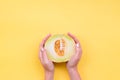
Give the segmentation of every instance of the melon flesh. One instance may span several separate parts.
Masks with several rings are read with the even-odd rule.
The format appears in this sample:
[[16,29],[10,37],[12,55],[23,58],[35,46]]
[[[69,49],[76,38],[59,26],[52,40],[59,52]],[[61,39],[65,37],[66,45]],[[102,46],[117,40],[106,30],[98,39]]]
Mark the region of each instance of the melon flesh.
[[73,39],[67,35],[61,34],[56,34],[58,35],[54,35],[49,38],[46,42],[45,45],[45,50],[46,48],[48,58],[54,62],[60,63],[61,62],[65,62],[69,60],[70,60],[71,56],[75,53],[75,43]]

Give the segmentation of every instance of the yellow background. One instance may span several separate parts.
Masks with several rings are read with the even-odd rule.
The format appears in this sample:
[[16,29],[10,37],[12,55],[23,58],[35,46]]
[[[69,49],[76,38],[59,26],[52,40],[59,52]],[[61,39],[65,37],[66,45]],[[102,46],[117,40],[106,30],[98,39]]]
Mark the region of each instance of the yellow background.
[[[0,0],[0,80],[44,80],[44,71],[42,66],[38,58],[38,54],[39,44],[41,41],[48,33],[55,34],[61,33],[61,34],[65,33],[70,32],[77,36],[81,43],[83,51],[83,53],[80,63],[79,61],[78,69],[80,74],[82,78],[82,80],[120,80],[120,24],[120,1],[118,0],[48,0],[50,1],[42,0]],[[69,80],[69,77],[64,63],[62,64],[56,64],[55,67],[55,73],[54,80]]]

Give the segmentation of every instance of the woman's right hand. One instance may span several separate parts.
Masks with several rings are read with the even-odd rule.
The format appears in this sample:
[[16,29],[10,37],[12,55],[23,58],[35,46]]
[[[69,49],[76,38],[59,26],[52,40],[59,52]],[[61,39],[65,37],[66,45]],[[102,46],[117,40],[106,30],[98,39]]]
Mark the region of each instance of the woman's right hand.
[[69,35],[75,42],[75,48],[76,52],[75,53],[67,63],[66,65],[69,73],[70,77],[71,80],[80,80],[80,76],[77,70],[77,66],[79,61],[81,58],[82,52],[82,48],[81,48],[79,40],[73,35],[70,33],[68,33],[68,37]]

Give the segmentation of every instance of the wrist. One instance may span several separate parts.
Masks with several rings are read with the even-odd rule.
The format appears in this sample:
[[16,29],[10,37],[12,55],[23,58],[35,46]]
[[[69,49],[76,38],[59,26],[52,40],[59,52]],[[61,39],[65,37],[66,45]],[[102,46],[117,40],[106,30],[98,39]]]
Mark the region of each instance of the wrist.
[[67,70],[77,70],[77,66],[66,66],[67,68]]
[[79,73],[77,69],[77,67],[71,67],[73,68],[68,68],[67,67],[68,71],[70,77],[70,80],[81,80]]
[[77,67],[67,67],[68,72],[74,72],[72,71],[76,72],[77,71]]
[[45,80],[54,80],[54,71],[45,71]]
[[49,71],[45,70],[45,74],[54,74],[54,71]]

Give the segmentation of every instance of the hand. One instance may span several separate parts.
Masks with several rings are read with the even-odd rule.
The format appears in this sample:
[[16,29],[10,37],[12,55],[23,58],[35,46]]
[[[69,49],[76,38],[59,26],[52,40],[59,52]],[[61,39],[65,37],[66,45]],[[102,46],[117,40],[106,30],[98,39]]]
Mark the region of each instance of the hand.
[[51,35],[49,33],[42,41],[40,45],[39,58],[44,68],[45,72],[45,80],[53,80],[54,69],[54,65],[52,61],[48,59],[46,52],[45,48],[44,50],[44,45],[46,41]]
[[82,50],[78,39],[73,35],[70,33],[68,33],[68,37],[69,35],[75,42],[75,53],[67,63],[66,65],[70,76],[70,80],[81,80],[80,76],[77,69],[77,65],[80,59],[82,54]]
[[82,51],[79,40],[73,35],[70,33],[68,33],[68,37],[69,35],[75,42],[75,53],[67,63],[67,68],[72,68],[77,67],[77,65],[81,57],[82,53]]

